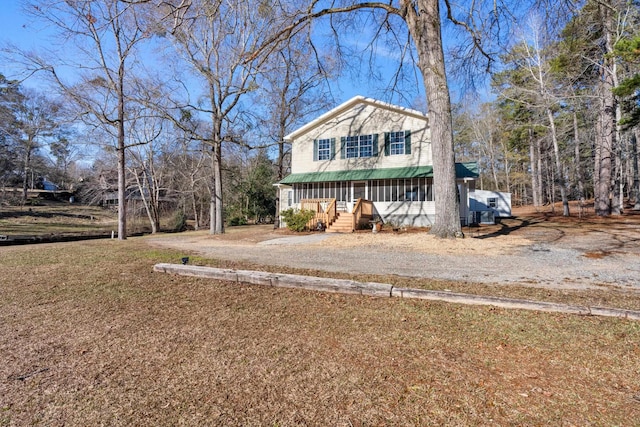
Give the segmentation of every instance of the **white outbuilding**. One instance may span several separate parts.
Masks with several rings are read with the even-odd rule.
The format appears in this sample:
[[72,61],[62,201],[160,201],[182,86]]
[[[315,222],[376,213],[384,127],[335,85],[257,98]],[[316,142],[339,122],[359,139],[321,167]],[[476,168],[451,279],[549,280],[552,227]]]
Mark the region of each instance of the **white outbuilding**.
[[472,217],[471,222],[483,224],[491,224],[495,223],[496,218],[507,218],[512,216],[511,209],[511,193],[503,192],[480,190],[476,190],[469,193],[469,207]]

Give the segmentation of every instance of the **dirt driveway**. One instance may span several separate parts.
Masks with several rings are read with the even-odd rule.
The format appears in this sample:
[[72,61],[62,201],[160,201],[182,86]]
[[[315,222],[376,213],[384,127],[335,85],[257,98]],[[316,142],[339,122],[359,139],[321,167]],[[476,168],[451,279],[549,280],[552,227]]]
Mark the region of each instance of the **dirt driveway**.
[[400,233],[386,232],[375,234],[364,232],[348,234],[319,234],[295,236],[282,231],[274,231],[271,226],[230,227],[224,235],[212,236],[205,232],[194,232],[149,238],[150,244],[192,251],[211,258],[245,262],[256,264],[348,273],[378,274],[484,283],[510,284],[561,289],[580,289],[614,287],[640,291],[640,213],[634,212],[611,218],[581,217],[561,218],[550,213],[514,210],[515,217],[497,225],[464,229],[467,239],[449,240],[437,239],[419,230],[408,230]]

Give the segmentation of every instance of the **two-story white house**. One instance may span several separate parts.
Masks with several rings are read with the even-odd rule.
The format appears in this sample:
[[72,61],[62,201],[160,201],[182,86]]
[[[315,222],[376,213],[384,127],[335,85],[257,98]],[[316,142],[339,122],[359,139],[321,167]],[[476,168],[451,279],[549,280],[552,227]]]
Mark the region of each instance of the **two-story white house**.
[[[292,144],[291,174],[278,183],[280,211],[292,208],[312,209],[319,213],[313,222],[321,221],[328,231],[350,231],[359,227],[371,227],[370,221],[379,218],[388,223],[415,226],[430,226],[435,220],[431,137],[428,117],[423,113],[361,96],[356,96],[286,136],[285,140]],[[460,200],[460,221],[466,222],[469,211],[468,193],[475,189],[475,180],[478,176],[477,165],[473,163],[455,164]]]

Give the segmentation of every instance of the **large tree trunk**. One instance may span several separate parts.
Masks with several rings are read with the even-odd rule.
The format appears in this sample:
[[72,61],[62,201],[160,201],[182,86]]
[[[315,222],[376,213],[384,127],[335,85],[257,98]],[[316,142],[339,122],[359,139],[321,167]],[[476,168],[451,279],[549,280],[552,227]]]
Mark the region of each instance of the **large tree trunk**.
[[224,233],[224,227],[222,221],[222,161],[221,148],[222,144],[217,137],[212,149],[213,175],[213,191],[211,197],[211,206],[212,210],[211,219],[211,223],[209,228],[211,234],[220,234]]
[[598,132],[596,136],[596,161],[595,168],[597,171],[597,184],[594,189],[595,195],[595,213],[600,216],[605,216],[611,214],[611,202],[610,198],[611,194],[612,168],[612,156],[614,133],[614,115],[613,96],[611,92],[612,87],[609,82],[608,84],[606,74],[602,86],[602,101],[601,110],[598,119]]
[[443,238],[453,238],[461,235],[460,211],[456,181],[451,106],[445,68],[444,55],[442,43],[439,4],[438,0],[421,0],[415,1],[403,0],[403,4],[408,7],[406,21],[418,53],[418,65],[424,81],[429,111],[429,120],[432,144],[435,206],[435,221],[430,234]]
[[602,68],[601,91],[602,103],[598,121],[599,125],[599,131],[596,136],[596,147],[598,163],[594,166],[597,170],[598,184],[594,189],[595,195],[595,213],[600,216],[605,216],[611,214],[612,166],[612,157],[615,144],[616,124],[616,102],[612,91],[615,85],[614,78],[614,60],[611,55],[613,49],[611,23],[611,11],[606,6],[600,6],[601,14],[606,34],[606,53],[610,55],[604,55]]

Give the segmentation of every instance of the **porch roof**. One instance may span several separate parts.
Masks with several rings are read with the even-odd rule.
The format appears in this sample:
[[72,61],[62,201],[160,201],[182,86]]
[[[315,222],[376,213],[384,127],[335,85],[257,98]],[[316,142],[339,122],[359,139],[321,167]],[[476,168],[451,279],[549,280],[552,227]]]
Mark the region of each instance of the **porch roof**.
[[[291,174],[280,181],[280,184],[309,183],[324,182],[351,181],[377,180],[384,179],[419,178],[426,178],[433,177],[433,166],[427,166],[391,168],[371,169],[349,170],[321,172],[314,172]],[[476,178],[479,176],[477,163],[473,162],[467,163],[456,163],[456,178]]]

